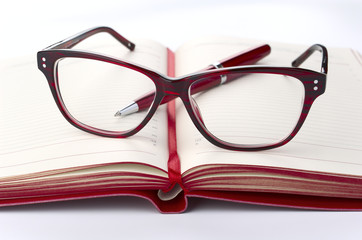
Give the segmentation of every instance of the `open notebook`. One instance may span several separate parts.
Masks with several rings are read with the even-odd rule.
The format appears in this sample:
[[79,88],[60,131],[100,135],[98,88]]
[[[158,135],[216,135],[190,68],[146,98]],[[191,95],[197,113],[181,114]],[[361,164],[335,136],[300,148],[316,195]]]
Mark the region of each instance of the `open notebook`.
[[[193,125],[181,101],[177,100],[160,107],[147,126],[134,136],[123,139],[113,139],[96,136],[80,131],[72,126],[62,117],[53,100],[45,78],[37,68],[35,55],[0,63],[0,200],[2,206],[115,195],[133,195],[149,199],[161,212],[180,212],[186,210],[188,197],[202,197],[269,205],[324,209],[362,209],[362,94],[362,57],[354,50],[329,48],[329,69],[326,92],[316,100],[302,128],[294,139],[285,146],[271,150],[255,152],[239,152],[224,150],[213,145],[203,138]],[[158,43],[147,40],[136,40],[136,49],[131,53],[121,46],[112,47],[114,43],[102,39],[102,44],[85,43],[75,47],[108,54],[140,64],[164,74],[184,75],[206,67],[211,63],[245,49],[264,43],[259,41],[227,37],[208,37],[188,42],[173,52]],[[271,55],[257,63],[262,65],[287,66],[308,47],[289,44],[269,43],[272,49]],[[320,58],[306,62],[303,67],[318,70]]]

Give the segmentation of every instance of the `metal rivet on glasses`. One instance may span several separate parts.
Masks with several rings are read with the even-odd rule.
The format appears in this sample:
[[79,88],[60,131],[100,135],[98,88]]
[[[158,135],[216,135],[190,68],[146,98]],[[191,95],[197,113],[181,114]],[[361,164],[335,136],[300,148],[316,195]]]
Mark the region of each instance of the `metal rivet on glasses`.
[[[223,68],[223,65],[221,63],[217,62],[216,62],[212,64],[211,65],[217,69],[222,68]],[[227,81],[227,77],[228,76],[224,75],[219,76],[221,77],[220,85],[225,83]]]

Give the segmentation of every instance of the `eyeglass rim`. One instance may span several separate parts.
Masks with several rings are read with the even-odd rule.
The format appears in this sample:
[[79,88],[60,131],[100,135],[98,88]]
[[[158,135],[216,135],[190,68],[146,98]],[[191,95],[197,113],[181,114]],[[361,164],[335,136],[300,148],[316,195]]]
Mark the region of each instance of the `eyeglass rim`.
[[[324,93],[326,85],[326,74],[307,69],[292,67],[256,66],[240,66],[199,72],[176,78],[172,78],[142,66],[105,55],[91,52],[67,49],[50,49],[39,51],[37,56],[38,62],[38,68],[43,72],[46,77],[55,101],[59,109],[68,122],[74,126],[84,131],[101,136],[107,137],[124,138],[135,134],[143,128],[147,124],[154,114],[161,102],[163,97],[170,94],[170,89],[178,89],[178,92],[172,92],[181,98],[194,124],[201,134],[209,141],[215,145],[225,149],[245,151],[250,150],[263,150],[278,147],[283,145],[290,141],[296,134],[304,123],[312,104],[317,97]],[[305,97],[301,114],[297,124],[294,129],[288,137],[277,143],[268,145],[245,145],[228,143],[217,138],[211,134],[195,114],[195,110],[190,103],[190,99],[188,90],[194,82],[198,81],[202,78],[240,71],[244,72],[263,73],[271,73],[289,75],[301,81],[305,88]],[[55,75],[55,70],[59,59],[73,57],[97,60],[130,68],[144,74],[154,82],[156,87],[156,96],[144,120],[136,127],[126,131],[118,132],[114,132],[97,129],[81,123],[72,117],[65,107],[57,88],[59,88]],[[315,85],[314,80],[318,80],[318,90],[314,90]]]

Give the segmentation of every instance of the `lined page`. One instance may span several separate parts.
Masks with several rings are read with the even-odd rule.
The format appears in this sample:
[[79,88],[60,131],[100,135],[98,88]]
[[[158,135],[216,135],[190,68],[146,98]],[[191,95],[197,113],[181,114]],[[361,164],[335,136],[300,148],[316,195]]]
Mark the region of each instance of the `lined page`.
[[[316,99],[302,128],[294,139],[285,146],[271,150],[255,152],[239,152],[224,150],[213,145],[200,135],[189,118],[182,103],[178,102],[177,109],[177,133],[178,147],[181,163],[182,173],[193,167],[208,164],[238,164],[279,167],[341,174],[362,175],[362,66],[360,56],[356,53],[349,49],[334,49],[327,46],[329,53],[329,68],[326,92]],[[191,42],[180,48],[176,53],[176,75],[183,75],[201,69],[209,64],[240,51],[265,42],[249,40],[243,40],[225,37],[213,38],[208,37]],[[299,46],[284,44],[270,43],[272,50],[271,55],[262,60],[257,64],[279,66],[290,66],[291,62],[309,46]],[[319,71],[321,64],[321,56],[316,53],[301,66],[302,67]],[[217,116],[217,106],[213,105],[215,111]],[[227,107],[233,112],[233,106]],[[268,116],[264,116],[266,121]]]
[[[36,60],[36,52],[33,56],[0,63],[0,163],[0,177],[4,177],[58,169],[106,163],[120,163],[124,162],[135,163],[141,163],[156,167],[166,172],[168,155],[167,142],[167,119],[165,107],[161,107],[146,127],[134,136],[123,139],[114,139],[97,136],[84,132],[70,125],[63,117],[59,111],[52,96],[45,76],[38,70]],[[105,50],[112,54],[124,59],[146,66],[159,72],[167,73],[167,55],[166,48],[153,42],[140,40],[135,42],[136,48],[132,53],[122,46],[115,50],[104,45],[95,51]]]

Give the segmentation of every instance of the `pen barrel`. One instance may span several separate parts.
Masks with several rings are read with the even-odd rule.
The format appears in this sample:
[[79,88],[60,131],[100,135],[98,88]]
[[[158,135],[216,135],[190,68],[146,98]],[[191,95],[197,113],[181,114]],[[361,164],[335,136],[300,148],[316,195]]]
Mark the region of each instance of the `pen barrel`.
[[147,110],[151,105],[154,100],[155,96],[155,92],[153,91],[150,92],[142,96],[141,98],[137,99],[136,104],[137,102],[138,107],[138,111]]
[[[138,106],[138,111],[146,110],[150,107],[154,100],[155,96],[155,92],[153,91],[152,91],[139,98],[136,102]],[[162,99],[161,104],[163,104],[168,102],[176,98],[176,96],[171,95],[167,95]]]
[[[198,82],[200,83],[195,83],[191,90],[191,95],[195,94],[199,92],[207,90],[217,86],[221,85],[221,77],[223,76],[215,76],[203,81]],[[149,108],[153,101],[155,96],[155,91],[154,93],[153,91],[146,94],[141,98],[137,100],[139,111],[146,110]],[[166,103],[176,98],[176,96],[174,95],[167,95],[162,99],[161,104],[162,104]],[[227,82],[232,81],[236,79],[241,77],[241,74],[235,75],[235,74],[231,76],[228,76]]]
[[204,80],[200,80],[200,81],[193,84],[191,88],[191,95],[196,94],[196,93],[208,90],[212,89],[211,88],[219,86],[225,83],[227,83],[240,78],[248,74],[237,73],[239,74],[233,73],[235,74],[228,75],[226,81],[224,82],[223,83],[221,79],[226,75],[222,75],[222,74],[216,76],[210,77]]
[[205,80],[201,80],[193,84],[190,91],[191,95],[196,94],[196,93],[211,89],[212,88],[220,85],[221,83],[221,76],[215,76],[213,77],[205,78]]
[[[271,48],[267,43],[262,45],[258,46],[238,53],[220,61],[223,68],[224,67],[233,67],[243,65],[253,64],[270,54]],[[221,75],[219,76],[215,76],[203,81],[198,82],[194,84],[191,90],[191,95],[195,94],[202,91],[221,85],[223,76]],[[234,74],[227,77],[226,82],[232,81],[242,76],[239,74]],[[210,70],[215,69],[215,66],[210,65],[209,67],[203,70]]]
[[222,67],[233,67],[242,65],[246,65],[253,64],[270,54],[271,50],[271,48],[268,44],[264,44],[259,46],[248,49],[242,52],[224,59],[221,61]]
[[[259,46],[251,48],[229,57],[221,61],[220,60],[222,67],[233,67],[243,65],[253,64],[257,62],[266,56],[271,52],[271,48],[268,44],[264,44]],[[191,90],[191,95],[211,88],[220,85],[222,76],[216,76],[199,83],[195,83],[194,87]],[[138,105],[139,111],[148,109],[151,105],[155,97],[155,92],[151,91],[135,101]],[[167,95],[162,99],[161,104],[166,103],[176,98],[176,96],[171,95]],[[228,76],[227,82],[235,79],[241,76]],[[210,65],[210,66],[202,70],[203,71],[215,69],[215,66]]]
[[[220,61],[220,65],[221,65],[219,68],[233,67],[253,64],[270,54],[271,50],[271,48],[268,44],[264,44],[259,46],[251,48],[228,57]],[[202,70],[205,71],[209,70],[216,69],[215,65],[210,65],[206,68]]]

